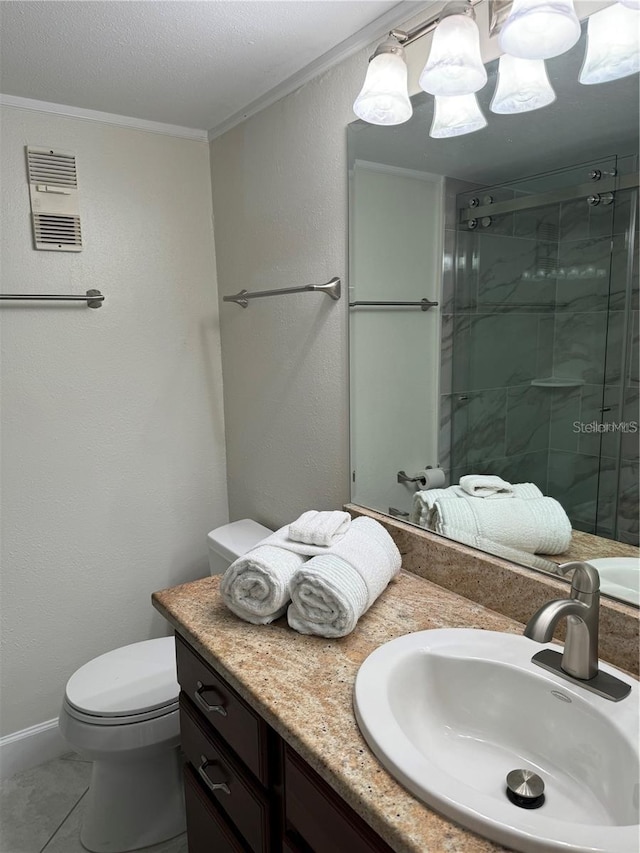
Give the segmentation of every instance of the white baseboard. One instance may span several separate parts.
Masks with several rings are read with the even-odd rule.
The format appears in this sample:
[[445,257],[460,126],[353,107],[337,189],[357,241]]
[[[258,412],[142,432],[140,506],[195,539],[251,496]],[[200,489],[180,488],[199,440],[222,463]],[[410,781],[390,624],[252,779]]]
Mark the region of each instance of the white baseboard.
[[59,732],[57,718],[55,718],[0,738],[0,779],[8,779],[16,773],[29,769],[71,751],[69,746],[64,740]]

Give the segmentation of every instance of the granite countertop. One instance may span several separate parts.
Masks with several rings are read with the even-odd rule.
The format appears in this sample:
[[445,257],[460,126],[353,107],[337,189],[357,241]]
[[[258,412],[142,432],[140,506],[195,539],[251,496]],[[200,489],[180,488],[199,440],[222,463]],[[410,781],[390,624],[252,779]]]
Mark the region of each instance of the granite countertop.
[[554,555],[545,555],[545,559],[559,564],[575,560],[590,560],[595,558],[630,557],[640,557],[640,549],[635,546],[573,529],[571,543],[567,551],[562,554]]
[[422,804],[389,775],[368,748],[357,727],[352,708],[353,685],[360,664],[379,644],[417,630],[450,627],[469,627],[521,634],[524,625],[403,570],[359,622],[355,632],[344,638],[331,640],[298,634],[288,627],[285,617],[268,626],[254,626],[239,619],[224,607],[219,592],[220,577],[211,577],[154,593],[153,605],[200,654],[266,720],[397,853],[484,853],[506,849],[454,824]]

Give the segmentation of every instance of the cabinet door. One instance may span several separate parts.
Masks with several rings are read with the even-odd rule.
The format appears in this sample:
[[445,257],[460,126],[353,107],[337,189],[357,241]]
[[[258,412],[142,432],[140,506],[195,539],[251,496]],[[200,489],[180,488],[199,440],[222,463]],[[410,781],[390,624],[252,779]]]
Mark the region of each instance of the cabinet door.
[[191,769],[186,765],[184,773],[185,801],[187,820],[188,846],[189,853],[247,853],[248,848],[242,843],[202,790]]
[[286,745],[284,767],[285,805],[286,824],[294,830],[315,853],[394,853],[391,849],[293,750]]

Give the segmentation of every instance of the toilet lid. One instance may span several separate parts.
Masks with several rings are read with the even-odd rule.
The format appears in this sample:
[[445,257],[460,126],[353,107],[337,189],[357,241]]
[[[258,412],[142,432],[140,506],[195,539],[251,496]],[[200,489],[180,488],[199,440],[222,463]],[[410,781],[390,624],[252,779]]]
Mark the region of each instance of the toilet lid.
[[176,675],[175,642],[173,636],[136,643],[116,649],[93,659],[76,671],[67,683],[66,698],[70,705],[87,714],[112,717],[132,715],[147,712],[176,702],[179,691]]

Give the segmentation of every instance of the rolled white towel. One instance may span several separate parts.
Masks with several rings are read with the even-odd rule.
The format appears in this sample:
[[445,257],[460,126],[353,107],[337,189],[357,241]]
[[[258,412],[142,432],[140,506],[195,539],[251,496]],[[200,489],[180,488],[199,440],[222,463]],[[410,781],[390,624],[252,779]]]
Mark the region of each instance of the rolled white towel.
[[455,487],[449,487],[444,489],[434,489],[417,491],[414,495],[412,507],[409,518],[410,523],[418,524],[423,527],[429,527],[434,504],[439,500],[447,500],[459,497]]
[[[472,500],[472,496],[459,485],[455,485],[444,489],[421,490],[414,494],[413,503],[409,518],[410,522],[426,528],[435,529],[436,520],[434,516],[434,507],[437,502],[454,498],[460,498]],[[530,483],[513,484],[513,497],[524,499],[542,498],[543,494],[535,484]],[[492,499],[485,496],[484,500]],[[500,497],[498,494],[493,497]]]
[[263,540],[258,546],[236,560],[227,570],[222,579],[220,588],[223,601],[230,610],[244,620],[256,624],[268,624],[284,614],[290,599],[290,583],[295,574],[306,561],[308,557],[264,543],[268,540]]
[[510,547],[464,531],[448,529],[447,536],[455,541],[503,558],[522,565],[524,560],[526,565],[553,574],[559,574],[558,565],[535,554]]
[[550,496],[536,499],[518,499],[499,501],[463,500],[453,501],[449,500],[437,501],[432,512],[432,530],[454,539],[456,530],[465,532],[469,535],[501,544],[510,548],[531,553],[556,554],[565,552],[571,541],[572,530],[570,521],[561,505]]
[[331,637],[345,636],[353,630],[359,618],[374,602],[400,570],[401,556],[393,540],[380,524],[365,516],[354,520],[344,538],[326,554],[314,557],[299,569],[291,583],[291,602],[287,614],[289,625],[300,633]]
[[536,499],[546,497],[541,490],[533,483],[528,482],[526,483],[518,483],[513,485],[514,497],[526,500]]
[[351,517],[347,512],[339,511],[323,511],[309,510],[301,515],[297,520],[288,525],[288,538],[306,544],[329,547],[337,542],[347,531],[351,523]]

